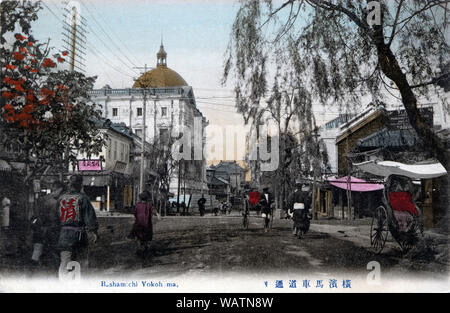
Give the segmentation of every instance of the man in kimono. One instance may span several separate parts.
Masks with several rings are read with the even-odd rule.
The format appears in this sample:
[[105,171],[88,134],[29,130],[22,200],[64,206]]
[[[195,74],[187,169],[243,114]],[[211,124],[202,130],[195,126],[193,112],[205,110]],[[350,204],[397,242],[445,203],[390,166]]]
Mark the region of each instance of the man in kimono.
[[272,213],[272,207],[274,203],[273,195],[269,192],[269,188],[265,187],[267,188],[264,188],[260,198],[259,204],[261,205],[261,214],[264,220],[264,227],[266,233],[268,231]]
[[[293,234],[296,235],[296,228],[299,224],[305,220],[310,213],[310,211],[312,204],[312,197],[311,192],[307,191],[303,191],[303,186],[302,182],[296,182],[296,188],[294,192],[290,195],[287,202],[288,204],[288,214],[292,217],[293,221]],[[296,202],[298,204],[303,204],[303,209],[299,210],[295,210],[294,206],[295,206]]]
[[67,273],[67,266],[69,262],[75,260],[79,261],[82,269],[86,269],[88,265],[88,246],[90,241],[94,243],[97,241],[97,236],[98,224],[96,214],[93,207],[88,198],[81,190],[83,180],[81,175],[75,174],[70,177],[68,191],[59,197],[59,216],[61,228],[58,245],[60,249],[60,256],[61,260],[60,267],[60,273]]
[[58,217],[59,215],[58,200],[64,189],[63,182],[55,181],[52,186],[52,192],[39,199],[38,204],[38,210],[32,219],[33,239],[32,237],[33,245],[32,264],[39,265],[43,251],[46,247],[50,255],[51,255],[55,252],[58,239],[59,238],[60,228]]

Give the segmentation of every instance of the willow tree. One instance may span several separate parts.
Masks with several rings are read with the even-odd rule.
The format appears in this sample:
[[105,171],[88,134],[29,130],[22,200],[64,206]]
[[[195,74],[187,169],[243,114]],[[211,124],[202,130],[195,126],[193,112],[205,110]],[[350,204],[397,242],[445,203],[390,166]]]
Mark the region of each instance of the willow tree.
[[[448,109],[446,98],[440,87],[448,87],[449,73],[443,72],[449,60],[447,17],[449,1],[429,0],[363,1],[350,0],[336,1],[311,0],[265,1],[250,0],[242,1],[234,21],[224,69],[224,83],[231,80],[235,85],[237,107],[247,122],[257,120],[265,106],[265,99],[273,93],[268,87],[276,78],[283,76],[283,87],[292,90],[297,88],[309,93],[310,97],[323,104],[339,105],[342,109],[354,109],[362,104],[362,100],[370,96],[375,104],[391,96],[397,98],[403,105],[411,125],[422,139],[427,143],[431,153],[448,169],[449,153],[440,139],[424,121],[418,108],[418,99],[437,95],[441,105]],[[310,112],[314,101],[303,101],[305,112]]]

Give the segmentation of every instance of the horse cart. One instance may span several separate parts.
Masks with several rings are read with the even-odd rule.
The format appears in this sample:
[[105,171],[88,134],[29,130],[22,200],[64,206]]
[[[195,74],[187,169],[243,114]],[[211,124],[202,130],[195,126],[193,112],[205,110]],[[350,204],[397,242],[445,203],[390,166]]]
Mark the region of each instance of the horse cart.
[[363,171],[377,176],[381,176],[385,178],[383,193],[383,205],[376,208],[372,220],[370,232],[371,247],[378,255],[383,250],[389,233],[399,245],[402,251],[406,252],[415,245],[418,240],[423,234],[423,230],[424,226],[422,209],[415,202],[413,181],[436,178],[441,176],[448,175],[445,169],[440,163],[408,165],[396,162],[386,161],[369,161],[353,165]]

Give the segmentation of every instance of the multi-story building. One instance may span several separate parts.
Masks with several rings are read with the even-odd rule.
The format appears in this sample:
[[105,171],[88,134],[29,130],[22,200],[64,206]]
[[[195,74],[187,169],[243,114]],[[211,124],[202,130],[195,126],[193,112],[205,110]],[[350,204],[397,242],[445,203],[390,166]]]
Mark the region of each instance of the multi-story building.
[[[101,104],[103,108],[103,117],[115,123],[124,123],[136,136],[143,137],[145,128],[145,140],[155,145],[159,144],[167,148],[161,150],[170,151],[172,143],[179,139],[177,135],[190,133],[190,141],[192,149],[196,148],[202,151],[206,141],[205,129],[207,121],[197,107],[192,87],[175,71],[167,67],[167,55],[162,44],[157,55],[157,62],[156,67],[142,74],[134,83],[131,89],[117,89],[105,88],[91,91],[92,100]],[[192,153],[189,159],[185,158],[173,172],[170,182],[170,192],[177,195],[181,185],[187,194],[200,193],[207,189],[206,180],[206,163],[202,152],[200,156]]]
[[89,157],[80,153],[77,157],[77,165],[70,170],[83,173],[83,190],[88,195],[96,210],[108,212],[113,211],[121,211],[125,209],[130,209],[136,196],[133,192],[133,186],[136,186],[134,172],[135,164],[133,154],[135,147],[135,139],[129,130],[121,127],[106,120],[101,120],[96,122],[96,126],[104,137],[106,141],[106,145],[104,145],[100,154]]

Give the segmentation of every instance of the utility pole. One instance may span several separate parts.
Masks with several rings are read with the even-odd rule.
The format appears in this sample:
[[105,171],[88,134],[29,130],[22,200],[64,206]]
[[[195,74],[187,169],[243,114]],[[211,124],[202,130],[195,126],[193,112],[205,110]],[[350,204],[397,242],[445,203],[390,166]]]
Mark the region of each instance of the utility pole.
[[[142,146],[141,153],[140,174],[140,193],[144,192],[145,184],[144,180],[145,174],[144,176],[145,166],[145,154],[146,132],[146,110],[147,94],[147,90],[146,86],[143,86],[143,100],[142,119],[142,123],[143,127],[142,134]],[[147,71],[147,64],[145,64],[143,70],[144,68],[144,75]],[[141,69],[143,68],[137,67],[134,68]]]
[[63,31],[62,33],[63,37],[64,49],[70,52],[70,60],[69,64],[70,68],[70,71],[74,71],[76,69],[81,72],[84,72],[84,61],[86,40],[86,30],[83,28],[86,26],[86,22],[84,18],[80,13],[80,7],[66,1],[62,3],[67,6],[63,9],[65,13],[63,24]]
[[177,213],[179,213],[180,203],[181,181],[181,160],[180,158],[178,165],[178,178],[177,199]]
[[72,34],[71,49],[71,53],[70,58],[71,56],[70,65],[70,71],[74,71],[75,63],[75,58],[76,40],[77,36],[76,32],[77,28],[77,8],[74,6],[72,9]]

